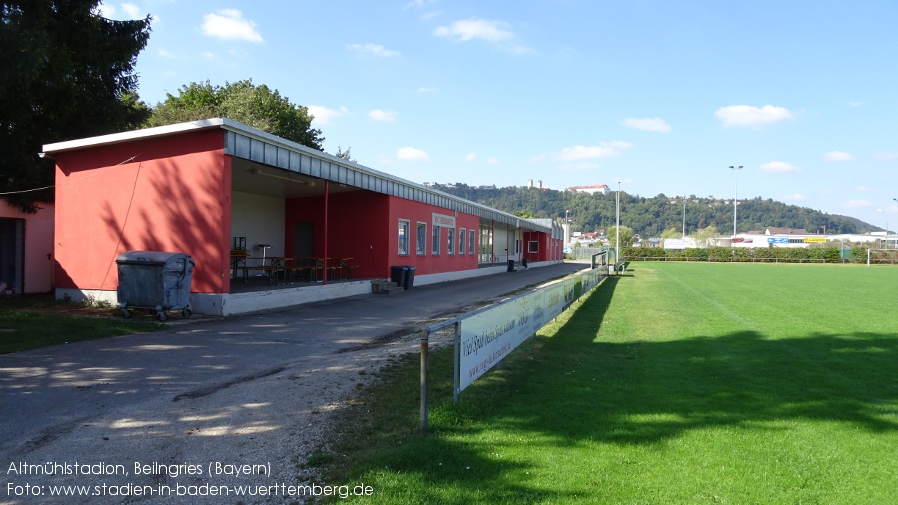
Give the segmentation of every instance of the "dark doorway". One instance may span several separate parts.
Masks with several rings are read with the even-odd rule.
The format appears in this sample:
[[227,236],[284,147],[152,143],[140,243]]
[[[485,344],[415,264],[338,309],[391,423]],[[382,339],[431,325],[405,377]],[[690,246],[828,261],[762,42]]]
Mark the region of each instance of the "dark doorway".
[[24,219],[0,218],[0,282],[7,284],[5,289],[17,294],[23,293],[24,261]]
[[299,266],[304,258],[311,258],[315,256],[314,239],[314,223],[305,222],[307,223],[295,223],[294,228],[294,258]]

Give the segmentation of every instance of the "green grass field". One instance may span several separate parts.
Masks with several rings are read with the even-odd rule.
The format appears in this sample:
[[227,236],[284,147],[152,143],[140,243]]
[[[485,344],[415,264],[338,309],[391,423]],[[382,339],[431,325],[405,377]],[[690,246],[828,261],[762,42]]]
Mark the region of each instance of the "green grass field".
[[386,369],[345,418],[346,439],[335,446],[327,469],[332,484],[370,484],[376,493],[357,502],[392,503],[825,504],[898,504],[898,268],[828,265],[792,265],[631,263],[632,275],[609,279],[586,299],[510,357],[504,365],[464,391],[458,404],[451,403],[451,352],[433,353],[430,432],[417,435],[417,365],[413,356]]

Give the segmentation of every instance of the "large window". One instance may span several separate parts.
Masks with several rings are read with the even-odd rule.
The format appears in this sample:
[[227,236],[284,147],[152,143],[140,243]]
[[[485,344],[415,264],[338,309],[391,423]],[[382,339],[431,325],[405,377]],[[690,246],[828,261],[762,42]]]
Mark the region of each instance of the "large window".
[[466,237],[467,233],[465,228],[460,228],[458,235],[458,255],[465,255],[466,243]]
[[434,225],[432,232],[432,255],[440,255],[440,243],[441,227]]
[[476,245],[476,230],[472,229],[469,232],[468,255],[475,255]]
[[455,254],[455,228],[447,228],[447,255],[451,255]]
[[420,256],[426,255],[426,223],[419,222],[417,223],[416,238],[416,254]]
[[531,253],[537,253],[539,252],[538,241],[529,241],[528,244],[528,252]]
[[400,219],[398,229],[399,236],[398,237],[398,255],[409,255],[409,238],[410,224],[408,220],[404,220]]

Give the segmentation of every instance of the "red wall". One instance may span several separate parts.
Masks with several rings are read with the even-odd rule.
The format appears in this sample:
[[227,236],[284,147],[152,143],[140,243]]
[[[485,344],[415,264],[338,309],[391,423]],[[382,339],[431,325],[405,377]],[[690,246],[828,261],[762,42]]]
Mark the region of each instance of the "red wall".
[[125,251],[148,250],[187,253],[196,261],[192,284],[192,292],[228,292],[231,176],[230,157],[223,154],[223,132],[218,129],[58,153],[56,165],[56,283],[59,288],[115,290],[118,284],[116,258]]
[[[328,233],[327,256],[336,262],[341,258],[353,258],[349,263],[355,267],[352,271],[353,277],[388,277],[389,273],[384,273],[384,267],[387,263],[388,225],[388,195],[359,190],[345,193],[330,194],[328,198]],[[324,211],[325,199],[322,195],[313,197],[286,199],[285,236],[285,256],[290,257],[295,256],[294,245],[295,224],[303,222],[314,223],[314,256],[324,258]]]
[[[408,265],[416,267],[416,275],[421,275],[477,268],[477,256],[467,254],[467,246],[464,254],[447,255],[446,250],[448,232],[445,226],[441,231],[441,254],[435,257],[431,253],[432,214],[454,215],[453,211],[400,198],[361,190],[330,195],[328,199],[328,247],[327,256],[336,262],[341,258],[354,258],[349,263],[355,266],[352,272],[353,278],[386,278],[391,276],[391,265]],[[286,205],[285,256],[294,256],[294,231],[296,222],[309,222],[314,224],[314,248],[316,257],[324,257],[324,196],[288,199]],[[410,223],[410,255],[400,256],[398,250],[398,228],[400,219],[407,219]],[[418,256],[415,251],[416,226],[419,221],[427,224],[426,252],[425,256]],[[479,221],[476,216],[459,214],[456,220],[457,229],[477,229]]]
[[[416,267],[416,275],[439,273],[478,268],[476,246],[474,256],[467,253],[467,239],[464,254],[458,253],[458,236],[456,236],[456,255],[447,255],[447,227],[442,227],[440,242],[440,254],[436,256],[431,255],[432,245],[433,213],[454,216],[456,211],[390,196],[390,203],[388,261],[387,267],[394,265],[407,265]],[[398,228],[400,219],[410,220],[410,255],[400,256],[398,250],[399,243]],[[479,218],[468,214],[458,213],[456,217],[456,235],[461,228],[465,228],[467,234],[472,229],[478,230]],[[424,256],[417,256],[416,251],[416,226],[419,221],[427,224],[427,236]],[[479,231],[475,235],[479,238]],[[389,276],[388,270],[385,276]]]

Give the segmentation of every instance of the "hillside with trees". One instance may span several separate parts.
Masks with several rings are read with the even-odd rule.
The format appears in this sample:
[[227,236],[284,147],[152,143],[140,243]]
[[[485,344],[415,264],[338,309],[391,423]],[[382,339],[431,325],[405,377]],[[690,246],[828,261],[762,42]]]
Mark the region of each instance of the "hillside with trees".
[[[574,230],[587,231],[606,230],[615,226],[616,210],[616,193],[612,191],[607,195],[522,187],[473,187],[461,183],[451,184],[431,184],[435,189],[507,212],[542,218],[564,218],[565,210]],[[802,228],[811,233],[863,233],[882,229],[852,217],[825,213],[807,208],[789,205],[769,199],[739,199],[737,232],[763,231],[767,228]],[[621,225],[631,228],[642,237],[660,237],[665,230],[683,230],[684,198],[667,196],[663,194],[648,198],[622,192],[620,198]],[[732,200],[699,197],[692,195],[685,199],[685,222],[687,236],[712,225],[728,236],[733,228],[733,209]]]

